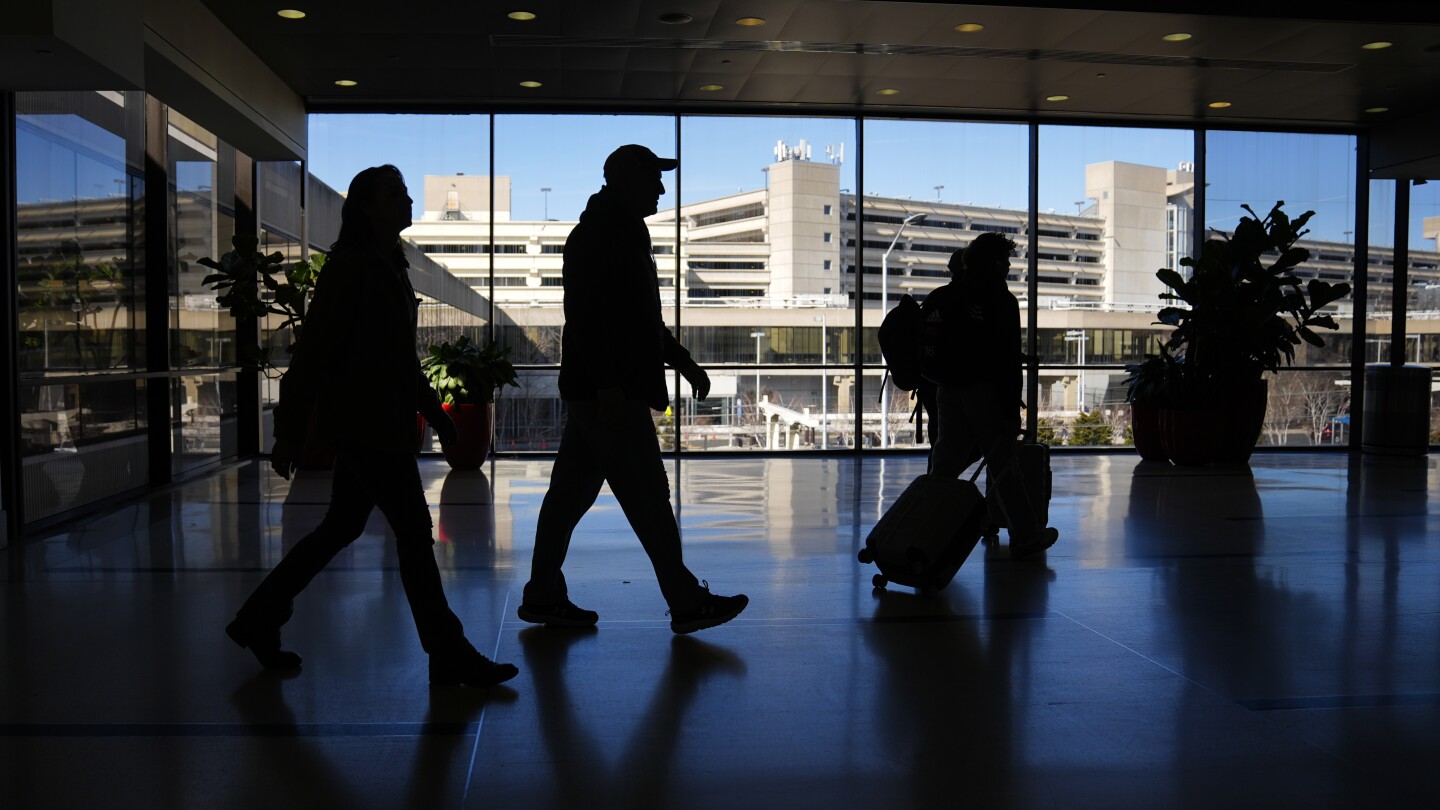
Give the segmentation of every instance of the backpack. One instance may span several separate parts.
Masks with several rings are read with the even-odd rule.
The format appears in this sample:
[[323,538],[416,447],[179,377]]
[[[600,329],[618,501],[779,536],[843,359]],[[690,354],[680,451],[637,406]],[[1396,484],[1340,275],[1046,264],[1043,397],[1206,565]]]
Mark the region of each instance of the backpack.
[[916,341],[920,359],[920,376],[929,382],[940,384],[952,378],[955,367],[955,342],[960,324],[950,323],[956,310],[955,291],[947,285],[931,291],[920,305],[920,333]]
[[913,392],[919,388],[923,379],[921,373],[921,355],[922,307],[910,294],[904,294],[895,308],[886,314],[878,330],[878,339],[889,377],[899,389]]
[[[887,366],[885,379],[881,384],[881,401],[885,385],[892,381],[897,388],[911,393],[911,399],[916,402],[909,421],[915,424],[917,437],[924,435],[933,443],[934,434],[935,384],[922,375],[922,343],[924,323],[923,307],[909,294],[904,294],[896,306],[883,319],[878,332],[880,347]],[[924,416],[927,411],[932,414],[930,433],[925,433]]]

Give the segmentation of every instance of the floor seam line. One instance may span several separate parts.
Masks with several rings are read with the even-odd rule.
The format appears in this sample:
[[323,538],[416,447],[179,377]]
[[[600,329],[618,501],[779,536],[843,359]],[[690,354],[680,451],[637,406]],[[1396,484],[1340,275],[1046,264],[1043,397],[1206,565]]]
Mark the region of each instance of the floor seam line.
[[1342,763],[1351,764],[1349,760],[1320,744],[1309,739],[1303,734],[1280,723],[1265,713],[1252,710],[1182,673],[1150,657],[1061,611],[1052,608],[1053,612],[1118,647],[1176,676],[1224,702],[1242,709],[1249,715],[1268,725],[1285,736],[1313,749]]
[[[485,719],[490,703],[487,698],[477,719],[475,734],[475,741],[467,771],[465,783],[462,789],[461,810],[465,808],[468,803],[468,793],[472,780]],[[498,652],[503,635],[511,592],[508,588],[500,616],[500,622],[495,643],[492,652],[491,660],[498,662]]]

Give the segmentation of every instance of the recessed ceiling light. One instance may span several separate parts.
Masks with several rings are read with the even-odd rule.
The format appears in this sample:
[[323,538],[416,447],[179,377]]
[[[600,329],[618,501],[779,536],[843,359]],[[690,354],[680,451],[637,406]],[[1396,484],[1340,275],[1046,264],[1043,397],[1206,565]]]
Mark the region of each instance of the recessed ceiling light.
[[1183,32],[1176,32],[1162,36],[1162,40],[1169,42],[1179,42],[1188,40],[1192,38],[1192,34]]
[[659,16],[659,21],[666,24],[675,25],[686,24],[692,22],[694,18],[690,15],[682,12],[673,12],[663,14]]
[[532,80],[520,81],[519,86],[532,89],[543,86],[541,82]]
[[334,82],[335,85],[343,87],[352,87],[357,85],[359,83],[357,81],[348,79],[341,79]]
[[955,31],[963,33],[972,33],[984,30],[984,25],[977,23],[962,23],[954,27]]
[[281,9],[275,13],[282,18],[296,20],[305,18],[307,14],[303,11],[294,9]]
[[700,91],[713,92],[725,89],[723,84],[706,84],[699,87]]
[[1386,41],[1375,41],[1361,45],[1362,49],[1371,50],[1378,50],[1392,47],[1393,43]]
[[764,25],[766,21],[762,18],[756,17],[742,17],[735,20],[735,24],[741,26],[751,27]]
[[1059,102],[1068,101],[1070,97],[1067,95],[1052,95],[1046,97],[1046,101],[1055,102]]
[[878,95],[889,96],[899,94],[900,90],[893,88],[883,88],[876,91]]
[[1388,107],[1379,106],[1381,107],[1375,107],[1367,108],[1364,110],[1366,113],[1375,114],[1384,113],[1389,111]]
[[1208,104],[1209,107],[1215,109],[1221,109],[1228,108],[1232,106],[1231,102],[1223,101],[1216,101]]
[[507,14],[507,18],[518,21],[530,21],[536,19],[536,15],[532,12],[528,11],[512,11]]

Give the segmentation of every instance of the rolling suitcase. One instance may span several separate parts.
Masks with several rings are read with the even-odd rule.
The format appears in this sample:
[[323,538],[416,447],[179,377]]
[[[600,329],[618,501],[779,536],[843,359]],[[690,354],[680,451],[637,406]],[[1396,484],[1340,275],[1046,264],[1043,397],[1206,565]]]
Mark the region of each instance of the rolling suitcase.
[[926,595],[947,586],[979,541],[986,512],[986,502],[974,482],[979,473],[978,468],[969,480],[921,475],[912,482],[871,530],[858,557],[862,564],[874,563],[880,570],[872,579],[874,587],[882,589],[890,582],[911,587]]
[[[1017,445],[1016,454],[1028,495],[1037,518],[1043,526],[1048,526],[1049,506],[1052,494],[1052,473],[1049,461],[1049,449],[1048,445],[1023,437]],[[997,539],[1001,528],[1008,528],[1004,513],[999,503],[991,473],[987,472],[986,499],[988,508],[983,532],[984,538],[988,541]]]

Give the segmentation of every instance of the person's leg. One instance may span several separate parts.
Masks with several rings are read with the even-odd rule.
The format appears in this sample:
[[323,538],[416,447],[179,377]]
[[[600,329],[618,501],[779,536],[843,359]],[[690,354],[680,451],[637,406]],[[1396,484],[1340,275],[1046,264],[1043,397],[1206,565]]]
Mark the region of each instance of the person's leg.
[[992,486],[996,487],[998,504],[1003,512],[1011,539],[1011,556],[1023,556],[1054,544],[1054,531],[1040,524],[1025,483],[1016,450],[1018,423],[1001,400],[992,385],[982,383],[964,387],[959,392],[965,416],[986,459]]
[[548,613],[550,609],[568,603],[568,590],[562,571],[574,528],[595,501],[604,482],[600,465],[593,452],[590,435],[595,429],[597,406],[594,402],[568,402],[568,416],[552,471],[551,480],[538,515],[530,578],[523,591],[523,605]]
[[373,453],[366,457],[367,467],[360,478],[394,531],[401,579],[423,649],[430,657],[430,681],[437,684],[463,683],[472,686],[488,686],[507,680],[518,671],[511,665],[494,663],[476,651],[464,634],[462,623],[449,607],[433,552],[433,526],[415,458],[407,453]]
[[929,473],[937,477],[956,478],[980,457],[980,450],[959,390],[951,386],[939,386],[935,396],[936,409],[933,416],[936,434],[929,461]]
[[668,482],[648,404],[640,401],[627,402],[618,424],[592,435],[592,448],[600,462],[604,475],[652,563],[663,595],[670,608],[672,631],[683,634],[723,624],[738,615],[749,603],[745,595],[725,596],[713,595],[684,564],[678,526],[670,503]]
[[339,458],[334,468],[331,499],[325,517],[316,529],[296,543],[254,591],[237,613],[227,632],[236,643],[251,650],[266,668],[292,668],[300,665],[300,656],[280,650],[280,629],[293,613],[293,600],[333,558],[337,553],[362,533],[373,503],[361,485],[357,472],[348,459]]
[[596,431],[590,438],[591,451],[596,457],[604,476],[652,563],[663,595],[672,610],[688,609],[702,600],[705,592],[697,579],[684,564],[678,528],[670,500],[669,486],[648,404],[633,399],[627,403],[617,423],[605,431]]

